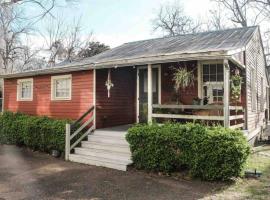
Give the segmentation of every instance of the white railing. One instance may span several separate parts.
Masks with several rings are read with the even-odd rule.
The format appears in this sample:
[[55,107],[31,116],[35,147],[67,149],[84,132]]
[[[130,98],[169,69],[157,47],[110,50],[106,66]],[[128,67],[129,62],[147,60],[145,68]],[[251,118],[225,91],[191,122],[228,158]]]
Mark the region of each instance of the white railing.
[[[224,116],[224,106],[222,105],[167,105],[155,104],[151,107],[153,108],[152,113],[152,118],[167,119],[173,119],[194,120],[215,121],[223,121],[223,122],[227,119],[231,122],[233,120],[235,120],[235,124],[238,120],[244,119],[244,110],[242,106],[229,106],[229,110],[236,113],[234,115],[230,115],[228,119]],[[239,128],[244,128],[244,123],[241,122],[231,126],[229,127],[234,129]],[[164,112],[165,109],[172,110],[183,110],[179,114],[169,113]],[[204,110],[214,110],[218,111],[212,114],[208,113],[209,114],[202,115],[202,114]],[[160,113],[156,111],[157,109],[164,110]],[[192,112],[189,113],[184,113],[188,110]],[[199,111],[203,111],[201,113],[201,115]],[[240,110],[240,114],[236,114],[239,112]]]
[[[232,113],[229,117],[230,123],[234,120],[237,123],[233,125],[230,125],[230,128],[235,129],[240,129],[240,128],[244,129],[245,127],[245,111],[243,107],[241,106],[231,106],[229,107],[230,111],[234,111],[235,112],[234,116]],[[238,122],[239,120],[244,121],[242,122]],[[239,110],[240,112],[238,115]]]
[[[95,118],[94,113],[94,105],[77,120],[74,123],[70,124],[66,124],[66,130],[65,149],[65,159],[68,160],[69,160],[69,156],[71,151],[88,135],[94,130],[94,122]],[[89,117],[89,119],[85,119],[88,117]],[[86,131],[83,133],[81,132]]]
[[[154,118],[159,118],[182,119],[201,120],[219,121],[223,121],[225,119],[221,111],[220,113],[222,114],[216,115],[211,115],[183,114],[165,114],[157,113],[154,111],[153,111],[152,116]],[[193,110],[218,110],[222,111],[223,110],[223,106],[221,105],[166,105],[154,104],[153,106],[153,110],[154,110],[157,109],[175,109],[180,110],[180,109],[184,110],[187,109],[195,111]]]

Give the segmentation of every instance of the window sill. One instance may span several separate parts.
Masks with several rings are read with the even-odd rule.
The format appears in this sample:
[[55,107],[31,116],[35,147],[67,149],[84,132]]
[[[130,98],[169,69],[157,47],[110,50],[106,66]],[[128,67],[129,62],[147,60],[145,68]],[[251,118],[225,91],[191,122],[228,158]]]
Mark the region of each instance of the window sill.
[[32,101],[33,101],[33,99],[17,99],[18,102],[29,101],[27,102]]
[[69,98],[55,98],[51,99],[51,101],[71,101],[73,99]]

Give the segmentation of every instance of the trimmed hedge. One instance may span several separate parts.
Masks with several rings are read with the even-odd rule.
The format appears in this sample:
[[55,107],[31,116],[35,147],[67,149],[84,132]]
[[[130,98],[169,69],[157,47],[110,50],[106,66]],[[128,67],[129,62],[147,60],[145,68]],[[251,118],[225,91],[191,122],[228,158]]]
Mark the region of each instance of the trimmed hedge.
[[71,121],[67,120],[58,120],[45,117],[30,116],[20,113],[4,112],[0,117],[0,144],[5,144],[24,145],[32,149],[46,152],[50,152],[52,150],[58,150],[63,153],[65,146],[65,124]]
[[134,164],[136,168],[152,171],[172,172],[178,170],[182,167],[187,167],[190,171],[191,175],[206,180],[227,180],[231,178],[240,176],[250,151],[250,147],[241,131],[228,129],[221,127],[214,127],[210,128],[197,124],[190,124],[169,123],[159,127],[157,124],[149,125],[137,125],[129,129],[126,139],[130,144]]

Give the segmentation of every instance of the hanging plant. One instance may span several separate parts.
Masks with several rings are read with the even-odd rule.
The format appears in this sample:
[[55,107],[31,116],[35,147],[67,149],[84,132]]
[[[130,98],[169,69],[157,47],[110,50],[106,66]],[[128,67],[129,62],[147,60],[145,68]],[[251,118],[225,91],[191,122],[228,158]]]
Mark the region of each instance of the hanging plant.
[[194,75],[193,71],[188,71],[186,67],[185,68],[181,68],[175,69],[175,71],[173,75],[173,80],[175,84],[174,85],[176,91],[179,91],[179,89],[185,89],[190,86],[193,86],[194,84]]
[[231,76],[231,96],[232,100],[237,101],[239,101],[241,94],[241,86],[243,82],[242,78],[239,73],[236,72],[235,75]]

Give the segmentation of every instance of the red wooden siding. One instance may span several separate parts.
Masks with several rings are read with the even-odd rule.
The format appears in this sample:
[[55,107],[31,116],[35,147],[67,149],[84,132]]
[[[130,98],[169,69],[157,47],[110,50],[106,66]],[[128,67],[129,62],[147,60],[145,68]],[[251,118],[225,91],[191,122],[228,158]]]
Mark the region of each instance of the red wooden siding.
[[68,73],[66,74],[72,74],[72,99],[63,101],[51,101],[51,75],[45,75],[37,76],[33,77],[33,101],[17,101],[17,79],[6,79],[4,82],[4,109],[15,112],[19,111],[27,114],[34,115],[45,115],[50,117],[59,118],[77,119],[93,105],[93,70],[89,71],[84,71]]
[[136,115],[136,70],[131,67],[112,69],[111,74],[111,78],[114,85],[111,89],[110,94],[111,92],[110,98],[107,97],[107,90],[105,84],[107,77],[108,70],[106,69],[96,70],[96,102],[97,128],[114,126],[118,125],[135,123]]
[[[176,102],[176,93],[174,88],[173,75],[173,71],[172,67],[179,66],[184,66],[183,63],[166,63],[161,65],[161,100],[162,104],[175,104]],[[195,61],[189,61],[191,62],[186,62],[187,69],[194,70],[194,74],[195,78],[194,85],[189,87],[184,90],[181,91],[180,96],[180,102],[187,105],[191,105],[192,103],[193,98],[194,98],[198,97],[198,93],[197,72],[197,62]]]

